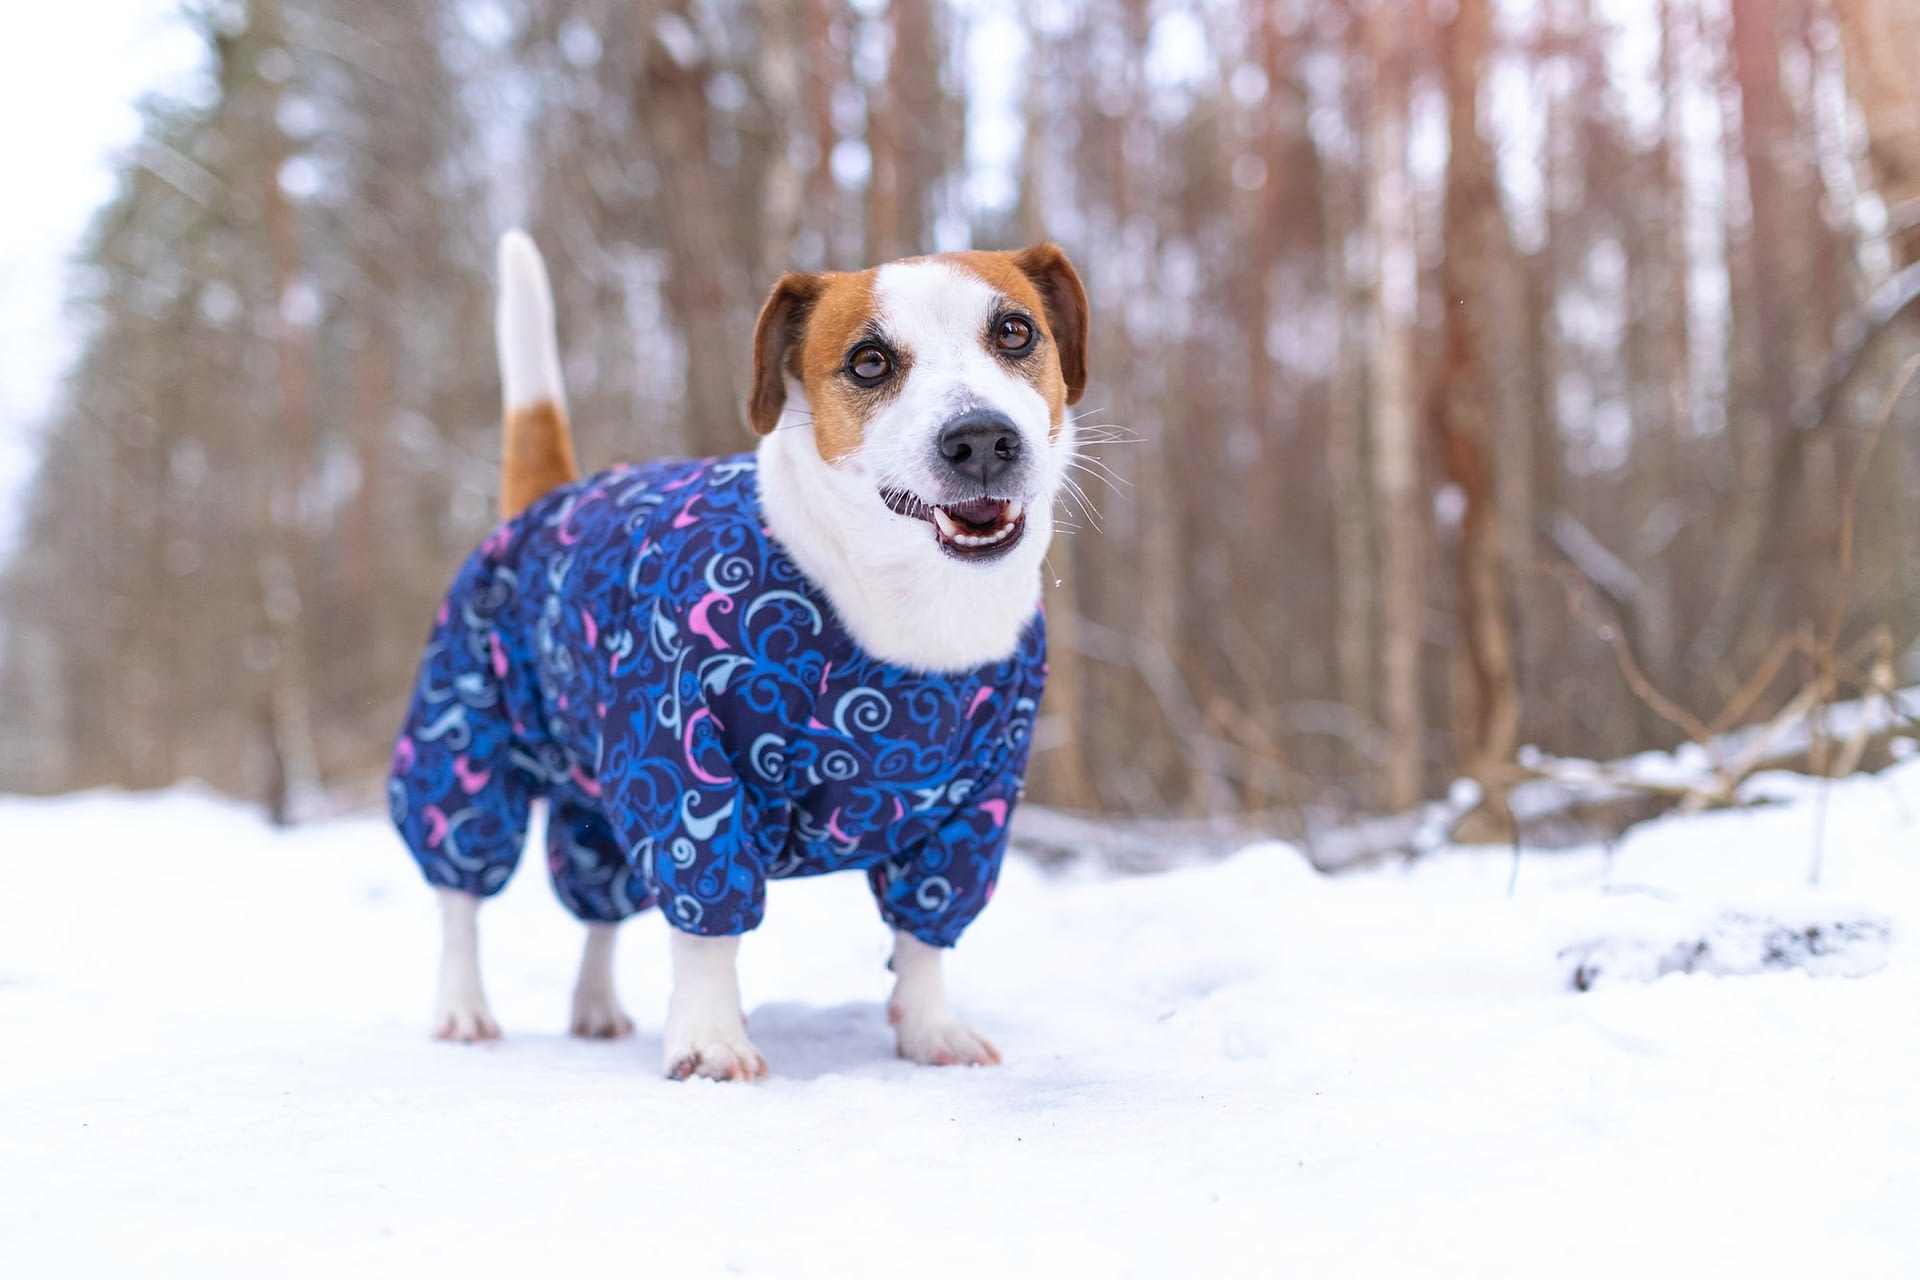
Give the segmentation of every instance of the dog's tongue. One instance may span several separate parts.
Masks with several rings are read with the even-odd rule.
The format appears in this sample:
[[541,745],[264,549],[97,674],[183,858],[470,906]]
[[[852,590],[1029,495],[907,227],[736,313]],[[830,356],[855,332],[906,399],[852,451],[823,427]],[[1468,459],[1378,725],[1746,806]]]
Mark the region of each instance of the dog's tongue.
[[1000,499],[980,498],[959,503],[943,505],[942,509],[955,519],[976,526],[993,526],[999,522],[1006,508],[1006,502]]

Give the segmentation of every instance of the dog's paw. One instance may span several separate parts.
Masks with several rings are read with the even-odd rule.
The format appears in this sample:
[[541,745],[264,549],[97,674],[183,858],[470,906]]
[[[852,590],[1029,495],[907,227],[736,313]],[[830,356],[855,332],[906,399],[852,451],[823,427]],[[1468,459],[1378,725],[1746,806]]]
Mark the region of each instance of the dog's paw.
[[573,1000],[570,1028],[572,1036],[590,1039],[618,1039],[633,1034],[634,1023],[621,1008],[611,992],[576,991]]
[[892,1018],[896,1025],[898,1056],[923,1065],[951,1066],[956,1065],[979,1066],[998,1065],[1003,1060],[995,1046],[986,1038],[957,1020],[950,1018],[903,1018],[896,1011]]
[[706,1029],[678,1034],[669,1028],[664,1056],[666,1076],[675,1080],[686,1080],[696,1076],[723,1081],[756,1081],[768,1075],[765,1058],[746,1035],[744,1027]]
[[466,1043],[500,1040],[502,1033],[500,1027],[489,1011],[483,999],[444,1001],[436,1011],[433,1033],[436,1039]]

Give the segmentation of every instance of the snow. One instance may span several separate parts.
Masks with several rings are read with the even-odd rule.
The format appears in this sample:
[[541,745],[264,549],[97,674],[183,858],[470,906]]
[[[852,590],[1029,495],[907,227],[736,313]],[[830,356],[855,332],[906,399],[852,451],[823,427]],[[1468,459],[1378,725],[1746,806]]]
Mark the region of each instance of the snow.
[[[276,832],[233,805],[193,792],[0,801],[0,1275],[37,1277],[584,1274],[815,1276],[1280,1276],[1317,1266],[1336,1276],[1920,1274],[1920,960],[1919,762],[1802,793],[1772,808],[1667,820],[1636,830],[1616,849],[1526,855],[1510,897],[1506,853],[1447,849],[1407,867],[1322,878],[1281,844],[1157,876],[1112,877],[1012,862],[994,903],[948,965],[957,1007],[1000,1044],[1008,1065],[978,1070],[915,1068],[891,1058],[883,936],[859,876],[776,884],[767,925],[742,951],[751,1029],[776,1075],[757,1088],[658,1079],[665,946],[657,917],[630,925],[617,964],[636,1039],[588,1044],[562,1035],[580,934],[547,894],[536,860],[481,917],[487,981],[508,1039],[488,1048],[429,1041],[437,913],[395,840],[371,818]],[[1754,944],[1739,922],[1833,938],[1816,963]],[[1716,963],[1660,976],[1658,957],[1705,938]],[[1600,976],[1582,994],[1571,974],[1591,962]],[[1806,883],[1817,838],[1823,883]]]

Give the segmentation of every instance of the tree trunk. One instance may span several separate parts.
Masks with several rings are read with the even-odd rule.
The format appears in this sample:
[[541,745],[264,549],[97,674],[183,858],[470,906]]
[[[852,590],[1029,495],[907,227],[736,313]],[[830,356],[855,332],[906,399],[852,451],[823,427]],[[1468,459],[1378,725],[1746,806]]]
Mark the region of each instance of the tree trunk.
[[[1376,597],[1371,511],[1365,441],[1363,348],[1356,333],[1359,304],[1347,264],[1347,247],[1354,213],[1347,195],[1351,188],[1329,171],[1324,182],[1325,262],[1335,326],[1333,360],[1327,395],[1327,477],[1330,490],[1333,556],[1333,638],[1338,698],[1368,732],[1376,725],[1375,629],[1372,611]],[[1352,762],[1365,769],[1374,762],[1357,735],[1349,733],[1337,758],[1343,774]],[[1377,794],[1356,796],[1361,804],[1379,803]]]
[[735,373],[737,350],[729,320],[728,299],[741,293],[733,257],[724,239],[726,205],[709,151],[710,111],[707,97],[708,49],[684,0],[637,5],[636,38],[642,42],[636,61],[639,79],[634,102],[658,172],[660,196],[653,203],[671,261],[665,297],[685,346],[685,416],[689,449],[700,454],[735,452],[747,443]]
[[1893,238],[1897,268],[1920,262],[1920,73],[1920,7],[1911,0],[1836,0],[1834,7],[1844,44],[1848,85],[1859,105],[1866,130],[1868,160],[1873,179],[1897,229]]
[[1691,647],[1688,665],[1702,667],[1735,658],[1757,603],[1772,596],[1756,589],[1756,575],[1771,566],[1774,532],[1791,514],[1776,498],[1791,495],[1793,476],[1782,470],[1799,464],[1792,419],[1796,393],[1794,295],[1804,273],[1796,268],[1796,246],[1788,241],[1786,218],[1793,202],[1795,133],[1780,82],[1780,48],[1775,0],[1753,0],[1732,5],[1735,78],[1739,87],[1739,122],[1751,217],[1745,266],[1752,293],[1752,340],[1755,386],[1749,399],[1766,437],[1743,459],[1725,561],[1726,567],[1712,613]]
[[757,0],[756,13],[760,29],[760,46],[756,76],[774,134],[768,146],[762,183],[764,192],[756,266],[760,279],[770,282],[792,267],[792,248],[803,218],[807,175],[800,172],[793,159],[794,136],[805,128],[806,104],[803,94],[803,35],[793,5],[784,0]]
[[1687,241],[1689,190],[1684,154],[1678,143],[1683,134],[1680,40],[1682,24],[1675,12],[1675,0],[1663,0],[1659,7],[1660,41],[1659,71],[1666,125],[1652,152],[1651,178],[1663,192],[1656,217],[1644,220],[1651,263],[1645,293],[1655,349],[1646,375],[1659,379],[1649,400],[1657,409],[1646,421],[1636,423],[1635,457],[1648,497],[1636,508],[1642,530],[1639,563],[1644,590],[1639,613],[1641,662],[1659,687],[1671,688],[1679,655],[1672,559],[1666,545],[1648,545],[1645,534],[1657,512],[1671,503],[1683,442],[1692,436],[1694,423],[1692,373],[1690,254]]
[[935,6],[922,3],[888,4],[885,20],[891,40],[885,83],[868,91],[867,138],[871,163],[867,208],[867,259],[876,262],[932,251],[927,216],[934,178],[943,171],[944,130],[939,117],[942,95],[939,52],[933,27]]
[[[275,347],[279,409],[277,494],[263,524],[273,532],[258,556],[262,617],[274,651],[263,713],[271,765],[267,800],[271,818],[281,825],[302,816],[307,803],[319,794],[321,782],[310,709],[311,680],[306,643],[308,585],[304,495],[311,473],[313,424],[309,366],[310,316],[304,315],[301,230],[298,215],[281,178],[291,147],[279,124],[280,86],[263,78],[266,108],[261,117],[265,146],[261,175],[270,257],[269,323]],[[257,33],[263,47],[283,40],[277,21],[268,20]]]
[[1401,21],[1388,5],[1377,5],[1370,18],[1370,42],[1376,66],[1370,104],[1371,186],[1368,217],[1377,256],[1374,302],[1376,342],[1372,376],[1371,421],[1373,503],[1380,540],[1381,701],[1385,733],[1381,800],[1392,811],[1412,807],[1423,794],[1423,726],[1421,682],[1421,634],[1424,609],[1418,443],[1415,421],[1414,351],[1417,293],[1417,265],[1407,157],[1405,53],[1400,41]]
[[1504,791],[1494,780],[1499,767],[1511,761],[1517,744],[1519,705],[1509,611],[1504,593],[1508,572],[1499,516],[1492,437],[1490,381],[1485,360],[1486,335],[1492,331],[1497,240],[1505,234],[1495,183],[1492,152],[1476,125],[1478,86],[1490,31],[1486,0],[1458,0],[1444,40],[1450,143],[1445,212],[1446,250],[1442,264],[1447,340],[1436,423],[1445,473],[1464,499],[1458,554],[1458,599],[1465,651],[1472,675],[1471,737],[1462,753],[1467,774],[1481,781],[1491,813],[1505,814]]

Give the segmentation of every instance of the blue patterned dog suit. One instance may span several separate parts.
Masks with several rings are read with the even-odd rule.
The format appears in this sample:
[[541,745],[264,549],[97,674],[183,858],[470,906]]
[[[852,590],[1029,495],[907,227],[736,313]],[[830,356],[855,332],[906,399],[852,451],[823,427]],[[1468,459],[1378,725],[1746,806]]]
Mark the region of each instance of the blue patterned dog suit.
[[866,655],[763,524],[753,455],[618,468],[558,488],[494,531],[465,562],[439,611],[393,760],[388,792],[393,820],[430,883],[485,896],[499,891],[516,867],[534,797],[549,800],[548,859],[558,897],[581,920],[613,922],[658,903],[676,928],[703,935],[737,935],[760,924],[768,879],[865,869],[885,921],[935,946],[951,946],[991,897],[1027,762],[1031,727],[1045,677],[1044,627],[1037,613],[1010,658],[963,674],[919,673]]

